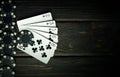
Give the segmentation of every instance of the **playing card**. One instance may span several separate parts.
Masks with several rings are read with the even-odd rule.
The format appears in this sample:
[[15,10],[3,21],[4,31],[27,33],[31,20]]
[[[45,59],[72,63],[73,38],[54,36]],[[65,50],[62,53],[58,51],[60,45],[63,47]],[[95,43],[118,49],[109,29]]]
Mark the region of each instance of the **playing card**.
[[45,32],[53,34],[58,34],[58,28],[54,27],[41,27],[33,25],[30,25],[22,26],[18,24],[19,30],[28,29],[35,30],[43,32]]
[[44,37],[45,38],[46,38],[51,41],[57,43],[58,43],[58,35],[56,35],[48,33],[43,32],[36,30],[34,30],[26,29],[32,31],[33,33],[33,31],[38,34]]
[[[28,43],[28,45],[26,46],[22,45],[25,43],[18,43],[17,48],[28,54],[41,61],[46,64],[47,64],[49,60],[53,55],[55,50],[56,50],[57,46],[57,44],[54,44],[56,43],[50,41],[47,39],[32,31],[31,33],[33,34],[33,39],[32,37],[33,44],[32,45]],[[30,39],[27,39],[27,35],[24,35],[24,32],[22,31],[21,30],[21,34],[23,34],[23,37],[20,39],[18,40],[26,40],[24,39],[28,40]],[[30,32],[27,33],[30,34]]]
[[47,13],[35,16],[21,20],[17,21],[17,24],[21,25],[25,25],[39,22],[48,21],[53,19],[51,13],[49,12]]
[[[54,20],[50,20],[50,21],[44,21],[44,22],[36,22],[36,23],[31,23],[31,24],[24,25],[23,23],[20,24],[18,23],[21,26],[23,27],[23,26],[29,26],[30,27],[30,26],[37,26],[37,27],[56,27],[56,22]],[[18,21],[19,22],[19,21]]]

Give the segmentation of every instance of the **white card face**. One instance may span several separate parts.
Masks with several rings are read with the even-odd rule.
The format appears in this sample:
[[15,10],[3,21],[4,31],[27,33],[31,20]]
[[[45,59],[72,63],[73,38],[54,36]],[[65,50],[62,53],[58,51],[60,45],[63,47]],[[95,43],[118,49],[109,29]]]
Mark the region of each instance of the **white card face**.
[[48,38],[47,39],[56,43],[58,43],[58,36],[56,35],[47,33],[34,30],[31,30],[38,34],[44,37],[44,38]]
[[41,22],[33,23],[26,25],[20,25],[23,26],[31,26],[44,27],[56,27],[56,22],[53,20],[49,21],[47,21]]
[[51,13],[49,12],[47,13],[35,16],[21,20],[17,21],[17,24],[20,25],[24,25],[34,23],[46,21],[52,20],[53,19]]
[[56,45],[55,43],[50,41],[47,39],[46,39],[38,34],[34,32],[32,32],[34,37],[34,39],[33,37],[34,45],[33,46],[29,44],[28,47],[23,47],[23,45],[22,44],[18,44],[17,47],[19,49],[28,54],[41,61],[46,64],[47,64],[50,59],[54,54],[54,50],[55,51],[57,47],[57,43]]
[[58,34],[58,28],[54,27],[38,27],[33,25],[31,26],[26,25],[28,26],[20,26],[19,24],[19,30],[27,29],[34,30],[38,31],[45,32],[53,34]]

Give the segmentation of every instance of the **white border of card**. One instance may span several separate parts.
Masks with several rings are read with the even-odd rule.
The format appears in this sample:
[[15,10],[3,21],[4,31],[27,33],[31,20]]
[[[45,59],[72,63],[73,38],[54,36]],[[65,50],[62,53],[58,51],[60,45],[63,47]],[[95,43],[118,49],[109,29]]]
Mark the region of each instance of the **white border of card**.
[[[18,44],[17,47],[19,49],[35,58],[46,64],[49,62],[50,58],[54,56],[54,53],[57,47],[58,39],[58,28],[56,26],[56,22],[53,20],[52,15],[49,11],[48,13],[43,14],[32,17],[17,21],[19,31],[26,30],[30,31],[33,34],[34,38],[32,40],[35,42],[33,46],[29,45],[27,46],[29,47],[23,47],[23,44]],[[37,40],[38,40],[42,41],[38,44]]]

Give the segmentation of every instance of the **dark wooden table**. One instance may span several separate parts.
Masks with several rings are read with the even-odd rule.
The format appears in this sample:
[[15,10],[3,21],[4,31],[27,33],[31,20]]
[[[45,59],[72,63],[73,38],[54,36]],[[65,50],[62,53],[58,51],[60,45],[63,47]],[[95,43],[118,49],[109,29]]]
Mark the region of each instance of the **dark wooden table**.
[[116,46],[116,44],[120,44],[119,41],[118,33],[119,29],[118,27],[120,23],[118,19],[119,18],[118,14],[120,14],[114,8],[118,7],[118,5],[113,6],[112,4],[108,4],[103,2],[92,1],[83,1],[71,0],[73,1],[67,0],[16,0],[17,9],[16,12],[17,18],[18,20],[26,18],[32,16],[48,12],[52,12],[53,16],[57,23],[57,27],[59,28],[59,40],[58,47],[53,58],[51,58],[50,62],[46,65],[26,54],[21,51],[18,50],[16,56],[15,55],[17,65],[15,69],[16,73],[16,77],[100,77],[107,76],[111,75],[114,62],[112,62],[113,57],[115,57],[115,54],[119,48],[119,45]]

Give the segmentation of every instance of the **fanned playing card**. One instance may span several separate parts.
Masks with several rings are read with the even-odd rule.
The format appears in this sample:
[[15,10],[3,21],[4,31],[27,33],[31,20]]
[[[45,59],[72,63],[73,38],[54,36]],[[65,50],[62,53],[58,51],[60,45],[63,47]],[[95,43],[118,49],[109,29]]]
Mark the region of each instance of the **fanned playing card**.
[[[19,29],[20,30],[25,29],[26,27],[26,29],[39,30],[40,31],[49,33],[54,34],[58,34],[58,27],[57,29],[55,21],[48,21],[39,23],[35,24],[31,24],[23,25],[18,25]],[[51,23],[51,24],[50,25],[50,23]]]
[[50,12],[40,15],[35,16],[21,20],[17,21],[17,24],[20,25],[25,25],[34,23],[38,23],[39,21],[39,23],[45,21],[53,20],[52,16]]
[[35,58],[46,64],[47,64],[50,59],[50,58],[54,56],[54,53],[57,47],[58,39],[58,28],[56,26],[56,22],[53,20],[52,15],[50,12],[48,13],[44,13],[46,14],[39,15],[32,17],[21,20],[17,22],[20,33],[19,35],[21,35],[17,38],[19,41],[17,47],[19,49]]

